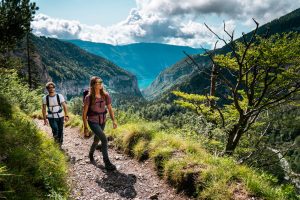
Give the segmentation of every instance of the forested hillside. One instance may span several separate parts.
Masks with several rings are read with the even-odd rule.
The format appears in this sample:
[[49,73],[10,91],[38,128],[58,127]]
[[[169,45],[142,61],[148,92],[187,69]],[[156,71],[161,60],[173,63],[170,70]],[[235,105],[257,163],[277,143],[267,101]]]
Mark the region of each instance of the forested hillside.
[[[203,85],[203,87],[201,82],[198,88],[199,82],[194,82],[195,79],[202,80],[205,82],[207,76],[200,72],[211,66],[211,63],[209,57],[202,55],[197,54],[192,56],[197,63],[198,67],[187,57],[181,61],[171,66],[165,70],[161,72],[157,78],[153,82],[150,86],[143,91],[144,96],[148,99],[153,99],[153,97],[160,97],[163,93],[168,94],[176,88],[187,92],[196,93],[201,89],[202,93],[206,91],[208,85]],[[257,33],[259,35],[263,35],[267,34],[269,35],[286,32],[293,31],[300,32],[300,9],[296,9],[296,10],[288,14],[263,25],[258,28]],[[227,53],[231,50],[227,44],[225,46],[215,51],[216,54],[223,54]],[[249,39],[253,31],[252,32],[245,34],[245,38]],[[235,41],[243,41],[243,38],[240,38]],[[180,73],[180,77],[176,75]]]
[[35,76],[40,76],[40,82],[45,82],[52,80],[59,85],[58,90],[68,97],[80,95],[84,89],[88,88],[89,80],[91,76],[96,75],[102,77],[107,88],[107,89],[113,93],[122,94],[127,94],[130,96],[134,96],[141,97],[141,94],[138,88],[136,77],[132,74],[117,66],[113,63],[101,57],[89,53],[72,44],[57,39],[42,37],[38,37],[31,34],[28,39],[19,44],[19,48],[15,49],[15,54],[20,56],[24,61],[24,63],[27,63],[27,55],[25,51],[21,51],[26,47],[27,41],[30,43],[30,50],[32,70],[33,73],[35,68]]
[[210,60],[208,56],[204,55],[191,55],[195,62],[202,63],[198,65],[202,68],[200,69],[194,65],[189,58],[185,58],[166,69],[160,73],[156,79],[152,82],[150,86],[143,90],[143,94],[147,100],[152,100],[156,98],[161,98],[163,94],[169,94],[172,89],[182,85],[181,89],[185,91],[191,91],[195,92],[203,89],[199,88],[207,88],[208,84],[202,73],[195,86],[191,83],[188,82],[192,80],[192,76],[198,75],[197,71],[204,70],[210,65]]

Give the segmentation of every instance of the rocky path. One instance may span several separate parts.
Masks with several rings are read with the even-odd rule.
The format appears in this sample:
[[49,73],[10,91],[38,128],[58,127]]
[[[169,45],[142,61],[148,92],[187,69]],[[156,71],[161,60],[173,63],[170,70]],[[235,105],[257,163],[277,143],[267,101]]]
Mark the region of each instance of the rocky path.
[[[95,158],[97,165],[91,164],[88,158],[88,154],[89,148],[92,142],[92,138],[88,139],[84,139],[81,137],[77,128],[65,128],[64,135],[64,143],[62,147],[64,151],[69,158],[69,182],[71,185],[71,199],[100,200],[118,200],[127,199],[144,200],[149,199],[170,200],[184,200],[189,198],[181,194],[176,194],[176,191],[159,178],[154,170],[154,167],[150,160],[140,163],[133,159],[114,150],[111,144],[109,144],[109,155],[111,160],[117,167],[117,171],[110,172],[104,169],[101,152],[96,151]],[[42,121],[36,119],[35,121],[38,127],[48,133],[52,137],[50,126],[44,126]]]

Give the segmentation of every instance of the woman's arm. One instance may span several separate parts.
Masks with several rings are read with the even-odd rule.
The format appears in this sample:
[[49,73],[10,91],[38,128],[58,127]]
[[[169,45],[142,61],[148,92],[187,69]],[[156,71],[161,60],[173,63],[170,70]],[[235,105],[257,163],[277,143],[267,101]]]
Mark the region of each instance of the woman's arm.
[[113,128],[117,128],[117,124],[115,118],[114,117],[114,113],[112,107],[112,105],[110,104],[108,104],[107,107],[111,118],[113,122]]
[[87,114],[89,105],[88,105],[85,103],[83,107],[82,117],[84,129],[84,133],[86,134],[88,130],[87,123]]

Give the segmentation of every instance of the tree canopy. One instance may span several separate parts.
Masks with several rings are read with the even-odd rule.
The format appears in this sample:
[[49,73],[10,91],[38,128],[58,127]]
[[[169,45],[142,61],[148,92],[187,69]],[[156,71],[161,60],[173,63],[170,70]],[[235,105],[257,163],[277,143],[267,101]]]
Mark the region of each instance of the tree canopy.
[[[257,36],[254,32],[253,37],[250,41],[236,42],[231,40],[229,44],[232,51],[224,55],[216,55],[212,57],[212,62],[218,67],[217,79],[222,86],[225,86],[226,90],[223,94],[217,97],[213,96],[192,94],[194,95],[178,92],[173,93],[183,99],[177,100],[176,103],[194,110],[199,114],[203,115],[218,126],[224,128],[228,134],[225,154],[232,154],[243,134],[248,131],[257,120],[260,114],[267,110],[280,104],[287,103],[300,89],[300,37],[298,33],[289,33],[281,35],[277,34],[269,37],[265,37]],[[209,102],[223,100],[221,99],[230,99],[231,103],[222,106],[218,106]]]
[[0,38],[0,53],[4,53],[9,51],[14,48],[18,41],[24,38],[25,34],[30,31],[30,23],[33,19],[35,12],[38,8],[35,3],[30,3],[30,0],[2,0],[0,3],[0,33],[1,31]]

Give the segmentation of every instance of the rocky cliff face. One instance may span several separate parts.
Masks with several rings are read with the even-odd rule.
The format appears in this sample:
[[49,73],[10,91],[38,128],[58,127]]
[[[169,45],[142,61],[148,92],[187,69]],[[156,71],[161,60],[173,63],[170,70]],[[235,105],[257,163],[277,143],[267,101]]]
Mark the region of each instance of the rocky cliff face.
[[139,88],[138,90],[138,85],[137,80],[135,76],[131,77],[126,76],[122,75],[117,75],[119,76],[113,76],[108,82],[108,88],[112,90],[114,92],[118,91],[123,94],[141,94]]
[[[127,94],[135,96],[140,96],[140,92],[137,86],[137,81],[135,77],[131,78],[124,76],[115,76],[109,79],[104,79],[104,88],[111,94]],[[56,81],[56,83],[58,91],[66,96],[70,97],[71,96],[80,96],[84,90],[85,89],[89,88],[89,79],[84,79],[82,80],[72,80]],[[48,81],[52,81],[51,77],[49,77]]]

